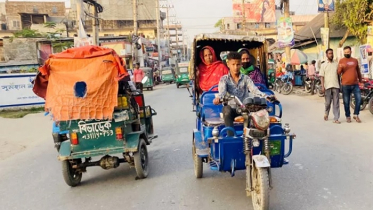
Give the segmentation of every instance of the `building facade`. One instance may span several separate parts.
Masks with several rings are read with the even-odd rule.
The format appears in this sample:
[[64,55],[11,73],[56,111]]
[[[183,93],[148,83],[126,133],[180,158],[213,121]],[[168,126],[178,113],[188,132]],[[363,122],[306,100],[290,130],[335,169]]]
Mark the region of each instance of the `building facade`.
[[[103,8],[103,12],[99,14],[100,21],[99,26],[99,36],[113,36],[130,35],[134,30],[134,25],[133,4],[133,0],[96,0]],[[138,34],[148,39],[155,39],[157,35],[156,13],[155,2],[154,0],[138,0],[137,13]],[[71,31],[75,30],[77,17],[76,12],[76,4],[75,0],[71,0],[71,8],[69,14],[69,19],[72,20],[72,25],[68,26]],[[87,16],[84,21],[85,29],[89,35],[92,31],[92,18]],[[160,27],[163,27],[162,23],[166,16],[165,13],[160,12]],[[84,5],[85,11],[89,11],[87,5]]]
[[18,31],[24,29],[30,29],[32,25],[42,24],[56,20],[61,20],[65,18],[65,2],[40,2],[18,1],[6,1],[1,3],[0,4],[0,36],[10,36],[13,32]]

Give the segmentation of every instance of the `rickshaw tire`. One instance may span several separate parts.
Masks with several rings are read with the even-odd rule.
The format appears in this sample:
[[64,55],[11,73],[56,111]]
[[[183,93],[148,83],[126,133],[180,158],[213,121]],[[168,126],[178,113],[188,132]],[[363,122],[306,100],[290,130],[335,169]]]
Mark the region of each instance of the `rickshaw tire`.
[[[253,206],[255,210],[268,210],[269,208],[269,180],[268,169],[266,168],[256,168],[254,169],[258,174],[259,181],[261,186],[260,189],[260,195],[256,195],[255,184],[253,181],[254,189],[251,194],[252,202]],[[257,198],[257,196],[260,196],[261,204],[262,205],[257,205],[255,198]],[[253,175],[253,180],[257,180],[256,179]]]
[[177,88],[179,88],[179,84],[176,83]]
[[73,170],[69,161],[70,160],[63,160],[62,163],[62,169],[63,177],[67,185],[74,187],[80,184],[82,177],[82,173],[80,172],[77,173],[79,174],[75,177],[74,178]]
[[196,178],[202,178],[203,176],[203,162],[201,157],[198,157],[197,153],[196,155],[196,150],[194,144],[192,150],[193,154],[194,166],[194,170]]
[[[148,175],[148,153],[145,140],[141,138],[140,137],[139,147],[138,145],[138,150],[135,154],[134,152],[134,161],[135,169],[137,174],[137,178],[142,179],[146,178]],[[145,160],[142,159],[144,158],[143,156],[145,155]],[[142,160],[143,162],[144,160],[144,166],[143,164]]]

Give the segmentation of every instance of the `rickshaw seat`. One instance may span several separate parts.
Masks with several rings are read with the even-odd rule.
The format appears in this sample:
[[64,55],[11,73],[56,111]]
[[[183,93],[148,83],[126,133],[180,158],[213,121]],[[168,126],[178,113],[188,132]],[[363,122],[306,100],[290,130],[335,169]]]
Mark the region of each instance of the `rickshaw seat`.
[[207,127],[212,127],[219,126],[224,124],[224,120],[222,118],[218,117],[212,117],[210,118],[205,118],[204,125],[209,126]]
[[214,105],[213,102],[213,101],[215,98],[215,94],[218,94],[218,91],[208,91],[210,92],[206,92],[202,93],[201,98],[200,100],[202,105]]

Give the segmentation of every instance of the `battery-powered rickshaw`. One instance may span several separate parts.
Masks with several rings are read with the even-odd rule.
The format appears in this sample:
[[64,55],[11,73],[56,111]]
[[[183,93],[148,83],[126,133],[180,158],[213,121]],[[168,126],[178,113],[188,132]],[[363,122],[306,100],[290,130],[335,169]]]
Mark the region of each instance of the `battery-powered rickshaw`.
[[188,70],[189,64],[189,62],[184,62],[182,63],[178,63],[176,67],[176,82],[175,82],[178,89],[181,85],[187,85],[188,87],[190,82]]
[[[273,97],[264,98],[254,97],[250,97],[240,101],[237,97],[227,94],[220,98],[222,105],[214,105],[213,101],[217,94],[216,85],[204,92],[199,89],[198,82],[195,81],[193,91],[193,98],[196,114],[196,127],[193,131],[192,146],[192,151],[195,175],[198,179],[203,177],[203,164],[207,165],[211,170],[223,172],[229,172],[233,177],[237,170],[246,170],[246,180],[245,189],[247,196],[252,196],[252,203],[255,210],[261,210],[269,208],[270,189],[273,187],[272,168],[279,168],[288,163],[285,158],[289,157],[292,151],[292,145],[295,135],[290,133],[290,128],[289,124],[282,125],[282,110],[280,102]],[[265,68],[267,65],[266,54],[267,44],[264,37],[255,36],[245,36],[214,34],[202,34],[195,37],[192,50],[193,54],[193,60],[192,70],[193,78],[198,81],[198,75],[195,70],[201,60],[199,57],[200,50],[205,46],[209,46],[213,48],[217,54],[226,51],[235,51],[243,47],[249,49],[251,54],[259,58],[263,72],[266,73]],[[235,119],[233,127],[226,127],[222,115],[223,106],[229,101],[236,105],[236,111],[240,116]],[[268,92],[265,87],[261,87],[262,92]],[[231,131],[234,135],[228,137],[228,131]],[[286,143],[288,141],[288,151],[285,153]]]
[[141,69],[145,72],[144,73],[147,77],[147,79],[143,85],[143,88],[146,88],[148,90],[153,90],[154,84],[153,69],[149,67],[144,67]]
[[268,67],[267,65],[268,71],[267,75],[268,77],[268,81],[269,87],[273,89],[276,78],[275,75],[276,71],[275,73],[276,66],[275,68],[275,61],[273,59],[269,59],[268,62]]
[[163,83],[167,83],[171,84],[171,83],[175,82],[175,78],[174,69],[171,67],[163,67],[163,69],[161,71],[161,79]]
[[138,178],[142,179],[148,177],[148,152],[147,147],[157,136],[154,132],[152,117],[157,114],[153,108],[145,103],[144,95],[137,91],[124,67],[121,58],[117,56],[114,50],[93,46],[82,47],[70,49],[61,53],[51,55],[44,65],[40,70],[34,86],[34,93],[46,100],[45,107],[47,112],[51,115],[54,122],[52,134],[58,157],[62,164],[62,174],[66,184],[72,187],[78,186],[87,167],[98,166],[106,170],[116,168],[122,163],[126,163],[135,168]]

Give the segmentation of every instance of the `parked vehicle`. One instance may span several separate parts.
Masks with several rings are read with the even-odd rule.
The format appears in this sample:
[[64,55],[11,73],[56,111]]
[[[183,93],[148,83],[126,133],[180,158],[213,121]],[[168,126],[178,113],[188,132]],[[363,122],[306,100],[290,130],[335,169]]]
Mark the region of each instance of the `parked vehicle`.
[[289,71],[287,71],[284,75],[278,78],[276,78],[275,85],[275,91],[276,91],[285,95],[289,95],[292,91],[293,90],[293,86],[292,81],[294,77],[293,74],[293,72]]
[[268,64],[268,74],[267,72],[268,78],[268,84],[270,88],[274,88],[274,84],[276,79],[275,72],[275,61],[273,59],[269,59]]
[[[158,136],[154,134],[153,116],[158,115],[151,106],[145,104],[145,100],[143,94],[138,93],[130,80],[122,81],[118,75],[126,76],[127,72],[123,68],[123,63],[120,57],[113,50],[96,46],[84,46],[86,47],[74,48],[51,56],[40,70],[44,74],[48,73],[49,79],[47,87],[46,108],[50,110],[54,120],[52,134],[58,154],[58,159],[62,164],[62,174],[66,184],[72,187],[78,186],[87,167],[98,166],[106,170],[116,168],[122,163],[126,162],[135,168],[138,178],[146,178],[149,172],[148,163],[149,156],[147,147]],[[59,76],[58,72],[64,72],[64,78]],[[114,156],[114,154],[122,154],[122,158]],[[89,66],[89,72],[86,71],[86,66]],[[91,159],[99,157],[97,161]]]
[[142,69],[147,77],[148,78],[143,85],[143,88],[146,88],[148,90],[153,90],[154,85],[153,70],[152,68],[148,67],[143,67]]
[[[283,126],[280,119],[282,114],[281,104],[273,98],[269,98],[267,102],[265,98],[250,97],[242,101],[233,96],[227,95],[220,100],[225,104],[230,100],[235,101],[239,115],[241,116],[236,119],[233,127],[226,127],[223,120],[220,116],[224,105],[214,105],[213,100],[218,92],[213,90],[218,86],[213,86],[207,92],[200,93],[198,84],[194,82],[193,95],[193,102],[197,117],[196,122],[196,127],[193,131],[192,150],[195,176],[198,178],[203,178],[203,162],[213,171],[228,172],[234,177],[236,170],[246,170],[246,179],[245,190],[247,196],[251,196],[253,205],[255,210],[265,210],[269,209],[269,191],[273,186],[271,168],[278,168],[288,163],[285,158],[291,154],[292,148],[292,143],[295,135],[290,133],[290,127],[287,123]],[[239,36],[235,36],[219,34],[203,34],[195,37],[192,52],[196,62],[201,48],[207,44],[216,50],[217,55],[222,51],[235,51],[243,46],[249,47],[265,53],[267,49],[265,39],[261,37]],[[198,79],[198,75],[195,70],[198,63],[193,63],[193,78]],[[289,140],[289,152],[285,153],[285,141]],[[258,56],[264,67],[267,63],[266,58]],[[227,131],[232,131],[235,135],[232,137],[227,136]],[[276,116],[275,106],[279,107],[280,114]],[[262,90],[265,92],[269,90]]]
[[189,85],[190,82],[188,69],[189,63],[190,62],[182,62],[184,63],[179,63],[177,64],[176,73],[176,87],[178,88],[182,85]]
[[161,72],[161,79],[163,83],[167,83],[171,84],[171,83],[175,82],[174,69],[173,71],[172,67],[164,67]]
[[[364,110],[369,103],[369,102],[373,95],[373,81],[367,80],[365,80],[361,83],[359,83],[359,86],[361,94],[360,110]],[[351,96],[350,103],[350,107],[354,109],[356,104],[355,97],[353,93]],[[371,109],[371,107],[369,104],[369,109]]]

